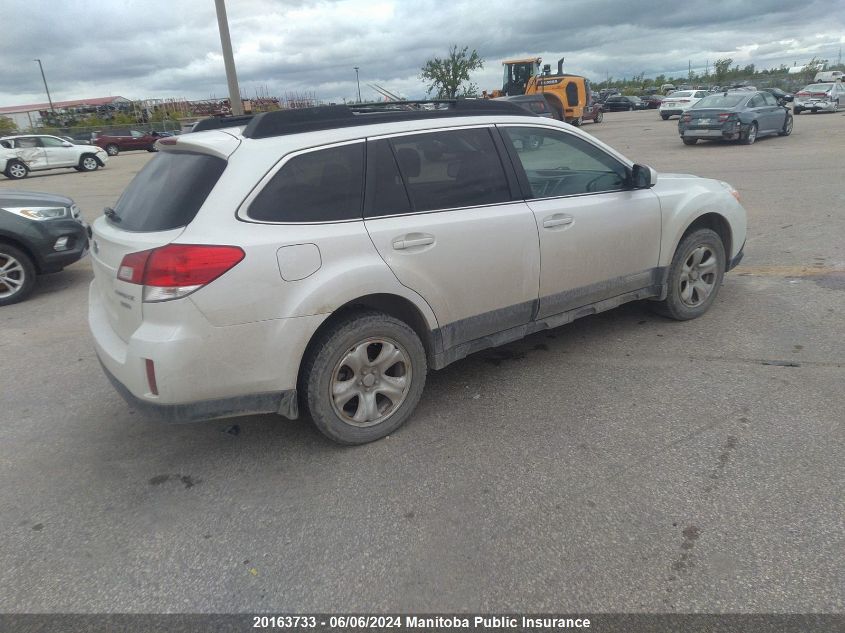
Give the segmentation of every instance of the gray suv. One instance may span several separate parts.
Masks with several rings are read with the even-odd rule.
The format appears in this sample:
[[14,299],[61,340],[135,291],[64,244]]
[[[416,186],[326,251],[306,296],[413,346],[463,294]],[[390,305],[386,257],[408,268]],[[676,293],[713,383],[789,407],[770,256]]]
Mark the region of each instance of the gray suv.
[[428,370],[441,368],[472,353],[635,300],[650,299],[656,309],[674,320],[698,317],[712,305],[726,272],[741,260],[747,220],[735,190],[727,183],[686,175],[658,174],[568,124],[532,115],[512,103],[468,100],[424,106],[327,107],[260,114],[243,126],[198,132],[159,140],[160,153],[135,177],[113,209],[94,221],[89,321],[100,361],[114,386],[133,406],[178,421],[272,412],[295,418],[304,408],[321,432],[339,443],[354,444],[372,441],[393,432],[408,419],[420,399]]

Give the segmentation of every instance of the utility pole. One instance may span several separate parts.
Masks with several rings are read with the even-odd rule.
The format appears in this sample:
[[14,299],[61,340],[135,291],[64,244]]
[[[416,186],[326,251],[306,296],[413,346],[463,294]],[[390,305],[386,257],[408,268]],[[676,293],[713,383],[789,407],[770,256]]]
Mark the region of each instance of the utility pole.
[[40,59],[35,59],[39,66],[49,103],[51,112],[55,118],[55,111],[52,100],[50,94],[45,75],[43,69],[42,63]]
[[225,4],[225,0],[215,0],[216,9],[221,42],[228,87],[231,110],[233,115],[244,115],[243,107],[240,95],[233,55]]
[[359,67],[355,65],[354,69],[356,73],[357,95],[358,93],[358,103],[360,104],[362,100],[361,97],[360,85],[359,76]]

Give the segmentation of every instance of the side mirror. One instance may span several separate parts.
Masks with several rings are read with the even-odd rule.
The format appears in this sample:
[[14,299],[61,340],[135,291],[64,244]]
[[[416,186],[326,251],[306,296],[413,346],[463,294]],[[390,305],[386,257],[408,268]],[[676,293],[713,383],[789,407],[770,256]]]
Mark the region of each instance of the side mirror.
[[637,189],[644,189],[653,187],[657,181],[657,172],[652,168],[648,166],[639,164],[634,164],[631,170],[630,179],[632,188]]
[[65,147],[73,147],[73,145],[72,143],[67,141],[63,141],[62,146]]

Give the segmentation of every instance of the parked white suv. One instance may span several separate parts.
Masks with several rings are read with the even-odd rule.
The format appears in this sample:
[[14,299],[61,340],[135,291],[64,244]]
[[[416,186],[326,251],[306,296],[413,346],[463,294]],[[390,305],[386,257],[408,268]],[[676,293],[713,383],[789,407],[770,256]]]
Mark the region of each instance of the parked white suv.
[[652,299],[660,312],[677,320],[698,317],[712,305],[726,272],[742,259],[747,216],[730,184],[688,175],[657,174],[570,125],[532,115],[505,101],[456,101],[449,109],[353,112],[346,105],[260,114],[244,128],[207,131],[160,140],[160,152],[133,180],[116,205],[93,223],[92,255],[95,278],[90,289],[89,322],[101,363],[118,391],[139,410],[153,410],[174,421],[274,412],[294,418],[303,404],[321,432],[337,442],[352,444],[373,441],[393,431],[410,416],[422,393],[427,370],[441,368],[472,353],[638,299]]
[[25,178],[30,171],[36,171],[60,168],[74,168],[80,171],[94,171],[106,164],[109,158],[103,149],[89,145],[77,145],[61,138],[49,135],[17,135],[0,138],[0,171],[11,179]]

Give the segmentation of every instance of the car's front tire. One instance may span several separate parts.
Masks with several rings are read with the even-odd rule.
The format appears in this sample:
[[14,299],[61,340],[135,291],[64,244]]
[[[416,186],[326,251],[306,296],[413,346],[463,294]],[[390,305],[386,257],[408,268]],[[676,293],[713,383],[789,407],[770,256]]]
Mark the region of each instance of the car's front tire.
[[660,114],[661,117],[664,121],[669,119],[670,115],[663,113]]
[[793,117],[787,114],[784,126],[781,131],[778,132],[779,136],[788,136],[791,134],[793,127]]
[[84,154],[80,159],[78,167],[78,170],[90,172],[91,171],[96,171],[100,166],[98,161],[93,155],[89,154]]
[[12,160],[6,165],[5,175],[10,179],[16,179],[14,180],[25,178],[29,172],[29,168],[22,162],[18,160]]
[[654,310],[664,316],[677,320],[687,320],[699,317],[706,312],[715,300],[724,277],[726,260],[724,246],[719,235],[711,229],[699,229],[686,236],[677,247],[668,273],[666,298],[653,304]]
[[594,119],[594,123],[601,123],[603,120],[603,111],[599,110],[596,114]]
[[304,402],[317,428],[326,436],[336,442],[349,445],[371,442],[386,436],[403,424],[411,414],[419,401],[424,387],[427,368],[425,351],[417,334],[404,322],[379,312],[361,312],[352,314],[329,327],[312,345],[302,370],[300,387]]
[[9,305],[23,300],[31,293],[34,287],[36,274],[34,265],[30,257],[20,249],[0,241],[0,306]]
[[803,110],[802,108],[798,107],[793,107],[793,115],[796,116],[800,114]]

